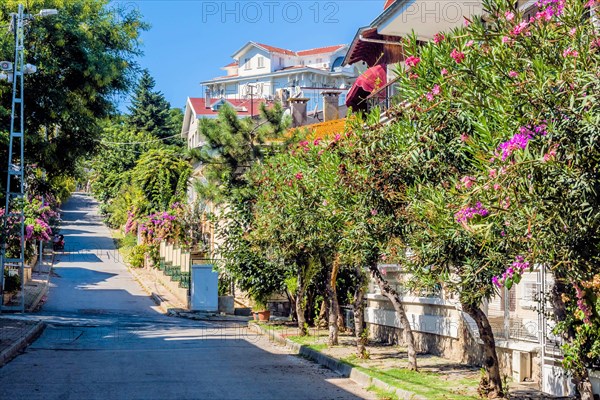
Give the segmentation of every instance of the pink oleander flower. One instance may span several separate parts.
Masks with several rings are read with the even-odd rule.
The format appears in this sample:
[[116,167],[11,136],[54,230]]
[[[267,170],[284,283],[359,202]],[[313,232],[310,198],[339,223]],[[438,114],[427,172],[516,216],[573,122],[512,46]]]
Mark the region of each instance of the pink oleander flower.
[[435,84],[432,89],[431,93],[434,95],[439,95],[440,93],[440,86],[437,84]]
[[514,19],[515,15],[510,11],[506,11],[504,15],[506,20],[508,21],[512,21]]
[[502,40],[502,43],[510,43],[512,40],[507,36],[503,36],[501,40]]
[[512,71],[509,71],[508,75],[510,76],[508,77],[514,78],[518,76],[518,73],[515,71],[511,70]]
[[495,185],[493,187],[495,191],[499,191],[501,189],[501,185],[497,184],[493,184]]
[[564,58],[571,57],[575,58],[579,55],[578,51],[575,50],[570,48],[568,48],[563,51],[563,56]]
[[295,174],[295,176],[297,180],[301,180],[303,179],[303,175],[302,172],[299,172]]
[[548,152],[549,153],[544,154],[543,158],[543,162],[548,162],[555,159],[557,151],[558,145],[558,144],[554,145],[553,145]]
[[327,206],[328,204],[327,200],[324,200],[322,204],[324,205],[322,206]]
[[464,26],[467,27],[469,26],[471,22],[467,18],[463,17],[464,19]]
[[468,141],[469,137],[467,134],[463,133],[462,135],[461,133],[460,139],[462,143],[463,141],[463,143]]
[[410,75],[409,73],[409,79],[414,80],[419,78],[419,75],[415,73],[411,73]]
[[441,75],[443,75],[443,76],[448,74],[448,70],[446,68],[442,68],[441,71]]
[[510,32],[511,35],[516,36],[524,32],[523,31],[528,27],[528,22],[526,21],[522,21],[522,22],[515,26]]
[[340,140],[341,138],[341,133],[340,135],[339,133],[335,135],[334,140],[336,142]]
[[477,180],[473,177],[469,176],[466,176],[461,179],[461,181],[462,185],[467,189],[471,188],[476,181]]
[[429,92],[425,94],[425,98],[426,97],[428,101],[432,102],[434,99],[434,95],[430,92]]
[[313,143],[314,146],[318,146],[320,142],[320,139],[315,139]]
[[418,57],[414,56],[410,56],[405,60],[405,64],[409,67],[414,67],[419,64],[421,60]]
[[445,38],[445,36],[441,33],[436,33],[433,38],[434,43],[438,44],[442,42]]
[[574,36],[576,34],[577,30],[576,28],[572,28],[569,32],[570,37],[571,36]]
[[378,215],[378,211],[375,209],[370,209],[372,210],[370,212],[372,216],[374,216]]
[[506,235],[505,231],[501,231],[500,234],[502,237],[505,237]]
[[497,170],[495,169],[490,169],[488,172],[489,177],[493,179],[494,178],[497,176]]
[[473,40],[469,40],[465,45],[465,47],[471,47],[474,43],[474,41]]
[[453,49],[450,55],[454,60],[455,62],[459,64],[460,63],[464,60],[465,56],[465,54],[455,48],[456,49]]

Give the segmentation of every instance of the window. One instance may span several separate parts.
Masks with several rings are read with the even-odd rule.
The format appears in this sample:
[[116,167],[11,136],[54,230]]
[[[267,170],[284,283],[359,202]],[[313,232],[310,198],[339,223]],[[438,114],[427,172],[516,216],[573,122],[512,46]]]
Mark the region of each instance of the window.
[[279,57],[279,65],[282,66],[284,65],[284,62],[283,57]]
[[260,56],[258,56],[258,66],[256,67],[260,68],[264,68],[264,57]]
[[303,60],[301,60],[301,65],[304,66],[305,65],[305,61]]
[[317,64],[319,64],[323,62],[323,59],[321,58],[317,58],[316,61]]
[[245,58],[244,62],[245,66],[245,70],[250,70],[251,68],[251,60],[247,58]]

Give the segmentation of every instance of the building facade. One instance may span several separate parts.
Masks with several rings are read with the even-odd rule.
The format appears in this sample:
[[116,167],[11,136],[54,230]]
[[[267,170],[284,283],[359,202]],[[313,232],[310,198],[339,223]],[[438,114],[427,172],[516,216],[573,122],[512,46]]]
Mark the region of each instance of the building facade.
[[294,51],[254,42],[248,42],[232,55],[233,61],[222,68],[227,74],[201,83],[210,98],[241,99],[258,98],[268,101],[277,99],[284,100],[291,97],[309,98],[307,107],[312,113],[320,107],[321,91],[334,89],[341,91],[340,100],[342,105],[345,101],[345,94],[358,75],[357,66],[341,66],[348,50],[348,45],[336,45],[306,50]]

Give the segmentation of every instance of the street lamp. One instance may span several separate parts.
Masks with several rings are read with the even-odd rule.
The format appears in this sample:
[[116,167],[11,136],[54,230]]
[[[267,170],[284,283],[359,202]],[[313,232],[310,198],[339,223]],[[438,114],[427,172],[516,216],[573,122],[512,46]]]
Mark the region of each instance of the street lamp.
[[[20,222],[20,253],[18,258],[6,258],[6,242],[1,247],[0,261],[2,273],[0,275],[0,293],[4,293],[4,271],[7,265],[13,268],[18,267],[21,283],[21,305],[16,307],[5,307],[0,300],[0,311],[6,309],[24,312],[24,246],[25,242],[24,211],[24,202],[21,201],[17,211],[11,209],[11,199],[15,198],[24,200],[24,142],[25,138],[24,125],[24,75],[35,73],[38,69],[33,65],[24,63],[24,51],[25,25],[36,17],[44,17],[54,15],[59,12],[54,9],[43,9],[37,15],[25,14],[23,5],[19,4],[17,13],[11,13],[11,22],[9,30],[13,32],[15,37],[15,51],[14,62],[4,61],[0,62],[0,78],[13,83],[10,129],[10,137],[9,141],[5,213],[5,218],[13,217]],[[18,183],[15,188],[11,188],[11,182],[14,178]],[[2,228],[6,229],[6,218]],[[20,151],[14,151],[18,147]]]

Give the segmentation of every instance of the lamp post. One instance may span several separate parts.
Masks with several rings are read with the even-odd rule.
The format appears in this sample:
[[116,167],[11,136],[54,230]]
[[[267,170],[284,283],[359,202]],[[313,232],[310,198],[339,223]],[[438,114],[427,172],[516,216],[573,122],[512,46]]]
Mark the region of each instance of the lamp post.
[[[0,276],[0,292],[4,295],[4,272],[7,266],[13,270],[18,267],[21,284],[20,306],[8,307],[3,304],[3,295],[0,304],[0,310],[25,311],[24,296],[24,258],[25,254],[24,197],[25,184],[24,165],[24,75],[36,72],[37,68],[30,64],[25,64],[24,55],[25,25],[36,17],[44,17],[54,15],[59,12],[54,9],[43,9],[37,15],[25,14],[23,5],[19,4],[17,13],[11,13],[11,21],[9,30],[14,33],[15,41],[15,51],[14,62],[0,61],[1,78],[13,83],[10,131],[5,210],[5,218],[2,229],[6,231],[7,219],[12,217],[18,221],[19,227],[20,249],[18,257],[7,258],[7,247],[5,242],[1,247],[0,262],[2,269]],[[12,203],[13,199],[20,199],[16,210]],[[12,180],[17,181],[13,190],[11,186]]]

